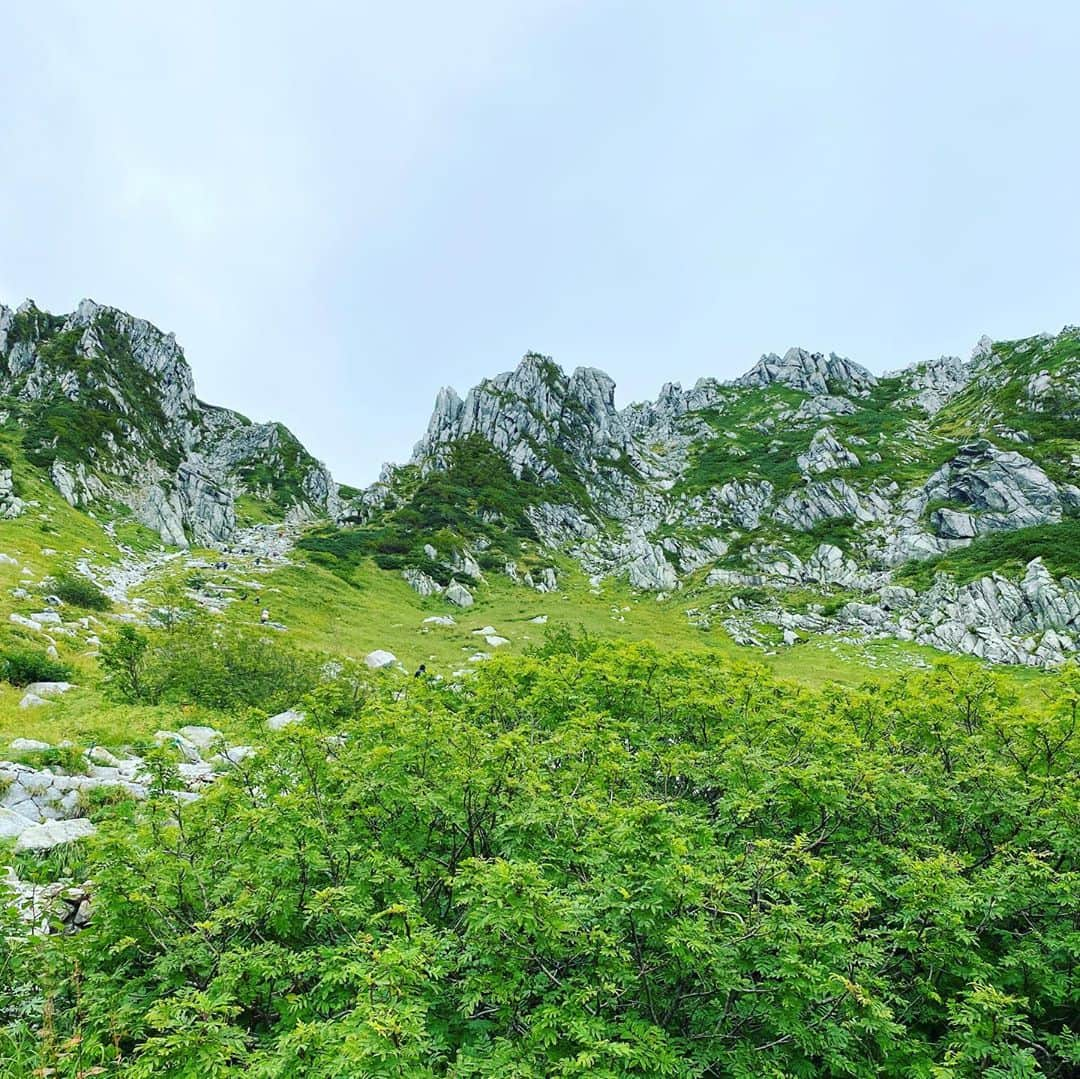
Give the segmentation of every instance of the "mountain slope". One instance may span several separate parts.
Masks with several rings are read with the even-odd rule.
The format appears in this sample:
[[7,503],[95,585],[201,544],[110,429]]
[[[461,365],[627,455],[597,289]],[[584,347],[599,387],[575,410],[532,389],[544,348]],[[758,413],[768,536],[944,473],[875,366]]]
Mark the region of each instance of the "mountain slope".
[[[718,617],[738,641],[792,644],[808,633],[893,636],[1002,662],[1056,665],[1077,648],[1079,526],[1080,490],[1073,483],[1080,460],[1080,331],[1070,326],[1060,333],[1000,344],[983,339],[967,361],[948,356],[879,378],[848,359],[798,349],[766,357],[733,383],[702,379],[689,390],[668,383],[654,402],[616,408],[613,381],[602,372],[582,367],[568,376],[548,358],[530,352],[513,371],[484,381],[461,399],[452,389],[441,390],[430,422],[407,467],[389,468],[364,497],[353,547],[404,573],[418,591],[467,601],[461,590],[493,571],[520,580],[523,559],[534,587],[555,587],[551,574],[537,575],[556,552],[570,554],[594,579],[613,574],[662,597],[680,590],[696,601],[689,617],[708,623]],[[467,474],[485,460],[484,473],[498,481],[482,498]],[[933,575],[957,567],[957,551],[972,548],[966,573]],[[1013,534],[1010,545],[995,544],[993,536]]]
[[767,355],[732,383],[704,377],[688,390],[668,383],[655,401],[616,407],[614,380],[592,367],[565,373],[548,357],[529,352],[514,370],[483,381],[462,398],[449,388],[440,392],[428,427],[407,465],[387,466],[376,485],[346,498],[330,475],[281,424],[260,424],[198,400],[187,361],[173,337],[119,310],[84,301],[72,315],[53,316],[30,303],[0,312],[0,517],[25,512],[25,476],[45,475],[71,505],[114,520],[121,506],[170,545],[225,546],[241,524],[276,521],[313,524],[298,541],[312,559],[353,585],[382,570],[403,577],[422,598],[468,607],[496,580],[545,594],[562,590],[568,564],[577,563],[598,599],[604,577],[678,605],[689,626],[772,652],[821,635],[851,642],[898,639],[1001,663],[1059,666],[1080,644],[1080,339],[1078,329],[1009,342],[981,340],[969,358],[944,357],[880,377],[846,358],[798,349]]
[[227,539],[236,527],[236,499],[247,496],[270,516],[336,516],[342,509],[337,487],[330,475],[281,424],[254,424],[235,412],[205,404],[197,399],[190,369],[173,336],[123,312],[85,299],[73,314],[57,316],[40,310],[29,300],[14,311],[0,305],[0,389],[5,427],[13,433],[13,442],[29,464],[44,470],[71,505],[85,507],[112,502],[128,506],[137,518],[173,545],[207,545]]

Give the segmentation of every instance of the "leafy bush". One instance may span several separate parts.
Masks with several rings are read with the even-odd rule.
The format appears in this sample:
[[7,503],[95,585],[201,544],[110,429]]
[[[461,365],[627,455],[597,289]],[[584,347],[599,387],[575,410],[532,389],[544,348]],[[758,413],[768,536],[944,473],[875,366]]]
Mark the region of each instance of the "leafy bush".
[[0,999],[31,978],[43,994],[33,1020],[7,1026],[7,1074],[77,1075],[87,1062],[127,1078],[205,1076],[519,1077],[1018,1076],[1076,1074],[1076,906],[1080,869],[1075,826],[1080,674],[1063,674],[1057,700],[1037,715],[1019,708],[992,678],[951,664],[888,686],[815,691],[789,686],[750,666],[724,664],[709,652],[686,654],[551,633],[540,655],[496,659],[457,692],[417,683],[358,700],[347,719],[333,685],[316,692],[306,725],[287,729],[193,804],[152,796],[137,828],[103,825],[94,854],[95,919],[83,934],[35,938],[11,957]]
[[216,625],[204,619],[190,619],[164,631],[141,631],[125,625],[101,647],[100,658],[106,686],[116,698],[132,702],[194,704],[227,711],[253,706],[272,712],[290,707],[320,682],[320,660],[260,631]]
[[72,668],[58,660],[51,659],[42,649],[15,642],[0,646],[0,678],[14,686],[25,686],[31,683],[41,681],[69,681],[72,676]]
[[108,596],[94,583],[81,575],[65,573],[53,578],[47,588],[64,602],[87,610],[98,611],[110,610],[112,603]]

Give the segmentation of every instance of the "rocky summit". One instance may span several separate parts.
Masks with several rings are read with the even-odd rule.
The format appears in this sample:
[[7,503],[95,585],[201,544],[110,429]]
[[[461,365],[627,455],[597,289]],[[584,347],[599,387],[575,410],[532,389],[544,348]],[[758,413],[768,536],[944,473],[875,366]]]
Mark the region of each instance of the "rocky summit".
[[[688,389],[668,383],[655,401],[616,407],[614,380],[592,367],[565,373],[548,357],[529,352],[514,370],[482,382],[462,398],[450,387],[440,391],[427,429],[406,466],[388,468],[363,498],[358,524],[369,529],[410,521],[404,576],[423,595],[442,588],[453,604],[482,568],[524,581],[519,562],[568,555],[594,580],[613,576],[665,598],[681,591],[695,600],[688,615],[703,625],[716,617],[736,638],[753,644],[762,625],[783,625],[788,643],[807,633],[891,637],[1007,663],[1058,665],[1080,646],[1077,627],[1080,490],[1074,483],[1080,463],[1080,330],[1068,326],[1061,333],[1008,342],[979,341],[968,358],[942,357],[879,377],[845,357],[795,348],[764,356],[744,375],[728,383],[705,377]],[[484,462],[491,487],[475,521],[454,521],[439,509],[439,497]],[[459,542],[442,555],[427,540],[449,524],[457,527]],[[430,566],[439,560],[450,578],[440,583]]]

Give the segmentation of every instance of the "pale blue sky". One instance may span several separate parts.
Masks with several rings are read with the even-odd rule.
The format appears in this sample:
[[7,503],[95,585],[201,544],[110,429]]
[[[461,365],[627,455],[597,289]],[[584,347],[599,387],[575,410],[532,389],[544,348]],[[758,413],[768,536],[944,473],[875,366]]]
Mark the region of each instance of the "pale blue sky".
[[663,381],[741,374],[762,353],[797,345],[841,352],[878,371],[947,352],[966,353],[981,333],[1008,338],[1080,321],[1079,6],[1073,3],[699,2],[213,3],[95,3],[9,3],[3,12],[0,113],[0,299],[69,311],[83,295],[124,308],[174,331],[187,350],[202,398],[288,424],[345,482],[370,483],[383,460],[406,459],[442,384],[463,390],[535,348],[565,366],[598,365],[616,378],[620,403],[655,395]]

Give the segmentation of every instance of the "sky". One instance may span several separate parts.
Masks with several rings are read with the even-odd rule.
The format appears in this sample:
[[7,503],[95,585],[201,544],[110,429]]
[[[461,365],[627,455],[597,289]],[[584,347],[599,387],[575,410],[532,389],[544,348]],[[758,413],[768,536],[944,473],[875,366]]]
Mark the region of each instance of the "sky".
[[342,482],[367,485],[385,461],[407,460],[443,384],[462,391],[539,350],[566,367],[599,366],[617,380],[619,405],[656,396],[663,382],[737,377],[763,353],[799,346],[844,354],[878,372],[944,354],[966,355],[981,334],[1009,339],[1080,322],[1080,85],[1076,62],[1080,5],[1054,2],[620,0],[245,3],[37,2],[5,5],[0,66],[0,301],[70,311],[85,296],[149,319],[182,342],[202,399],[287,424]]

